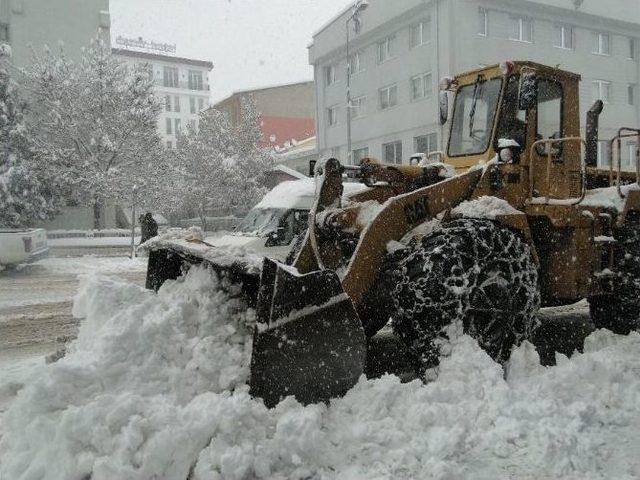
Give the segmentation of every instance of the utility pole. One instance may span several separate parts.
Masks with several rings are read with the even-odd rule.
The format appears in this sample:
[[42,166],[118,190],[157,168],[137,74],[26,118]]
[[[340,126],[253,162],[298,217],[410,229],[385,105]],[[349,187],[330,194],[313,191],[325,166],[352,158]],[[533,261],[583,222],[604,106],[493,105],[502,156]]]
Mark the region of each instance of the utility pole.
[[134,185],[132,191],[131,229],[131,251],[130,255],[132,260],[135,256],[135,236],[136,214],[137,190],[137,185]]
[[353,8],[353,13],[346,19],[346,59],[347,89],[346,96],[347,94],[347,157],[349,165],[353,163],[352,152],[352,128],[351,124],[352,120],[352,114],[351,110],[352,106],[351,101],[351,77],[352,73],[351,68],[350,45],[350,22],[353,20],[356,26],[356,31],[359,32],[360,26],[359,14],[369,6],[368,1],[364,0],[360,0]]

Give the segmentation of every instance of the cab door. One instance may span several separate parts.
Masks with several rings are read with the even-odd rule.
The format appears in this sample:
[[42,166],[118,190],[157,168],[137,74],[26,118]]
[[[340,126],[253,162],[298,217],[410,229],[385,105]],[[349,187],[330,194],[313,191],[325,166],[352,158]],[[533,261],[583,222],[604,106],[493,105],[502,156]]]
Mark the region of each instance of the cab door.
[[[532,150],[532,163],[534,183],[533,188],[534,197],[547,197],[553,199],[563,199],[579,197],[581,188],[581,174],[580,169],[581,143],[577,141],[560,141],[543,144],[537,144]],[[572,112],[573,108],[572,101],[577,102],[577,94],[568,82],[552,77],[539,77],[537,87],[537,103],[534,114],[535,140],[558,140],[569,137],[575,137],[580,134],[571,120],[577,113]]]

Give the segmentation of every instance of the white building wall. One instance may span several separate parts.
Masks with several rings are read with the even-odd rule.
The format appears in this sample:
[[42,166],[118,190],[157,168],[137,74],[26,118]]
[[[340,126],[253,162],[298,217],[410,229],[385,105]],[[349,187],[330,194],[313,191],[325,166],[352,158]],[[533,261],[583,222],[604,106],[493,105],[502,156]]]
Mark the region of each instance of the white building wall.
[[[362,51],[366,69],[352,77],[352,98],[367,95],[367,114],[352,121],[352,150],[368,147],[370,156],[384,158],[382,144],[402,140],[404,161],[413,153],[415,136],[438,132],[440,149],[444,133],[437,121],[437,86],[439,78],[508,59],[529,60],[551,65],[582,74],[581,99],[581,117],[593,103],[592,83],[595,79],[611,81],[611,97],[602,117],[601,138],[611,138],[619,126],[640,126],[640,3],[636,0],[585,1],[578,12],[568,0],[408,0],[401,2],[371,0],[369,8],[361,14],[363,28],[359,35],[352,34],[351,51]],[[346,37],[345,22],[350,11],[346,11],[317,33],[309,49],[310,63],[314,65],[316,82],[318,147],[321,156],[333,155],[346,160]],[[410,98],[410,77],[423,72],[432,72],[433,95],[429,99],[412,102]],[[512,17],[519,15],[534,19],[533,43],[510,40]],[[431,19],[430,42],[414,49],[409,48],[410,27],[422,19]],[[398,106],[382,112],[378,107],[378,88],[394,83],[398,84]],[[381,65],[376,62],[377,42],[393,32],[396,36],[396,56]],[[573,50],[554,47],[555,28],[558,23],[572,26],[575,36]],[[592,53],[594,31],[608,32],[611,40],[611,54],[606,56]],[[489,17],[487,36],[478,35],[480,6],[488,10]],[[338,82],[326,86],[325,68],[330,65],[337,65]],[[327,109],[338,105],[338,125],[328,126]],[[627,55],[630,37],[636,41],[636,56],[632,60]],[[635,83],[635,105],[628,105],[628,87]],[[610,8],[601,8],[605,2]]]
[[109,0],[0,0],[0,28],[4,24],[8,28],[9,40],[13,53],[12,62],[21,68],[32,61],[32,51],[40,53],[45,45],[53,49],[62,44],[67,55],[73,59],[80,59],[81,48],[86,47],[98,34],[109,45],[110,36]]
[[[189,123],[193,123],[197,127],[200,112],[210,106],[210,89],[208,81],[209,68],[194,64],[181,62],[178,58],[174,61],[162,56],[162,58],[140,58],[134,54],[130,55],[120,50],[116,50],[115,55],[131,66],[148,64],[153,71],[156,95],[163,105],[158,121],[158,132],[166,146],[170,148],[175,148],[177,136],[176,120],[179,124],[179,129],[184,131]],[[177,88],[165,86],[164,79],[164,67],[178,68],[178,78],[179,82]],[[189,88],[189,71],[196,71],[201,72],[203,83],[203,89],[199,90]],[[191,110],[191,98],[195,102],[195,111]],[[176,98],[179,103],[179,112],[176,108]],[[167,121],[171,122],[171,130],[168,129]],[[168,96],[171,103],[165,103]]]

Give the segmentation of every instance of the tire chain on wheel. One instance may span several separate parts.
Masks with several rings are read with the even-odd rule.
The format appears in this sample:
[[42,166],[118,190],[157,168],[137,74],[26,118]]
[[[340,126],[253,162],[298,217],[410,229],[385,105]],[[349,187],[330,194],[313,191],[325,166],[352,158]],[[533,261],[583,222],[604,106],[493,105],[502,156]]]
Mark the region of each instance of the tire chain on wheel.
[[606,328],[618,334],[628,334],[631,330],[640,330],[640,223],[634,222],[617,231],[615,235],[621,249],[620,259],[616,269],[613,294],[595,296],[589,299],[592,320],[597,328]]
[[[540,304],[537,270],[526,242],[514,232],[491,221],[476,219],[463,219],[450,222],[424,238],[389,256],[383,269],[381,283],[389,289],[395,307],[392,316],[394,329],[421,359],[426,367],[438,364],[439,350],[435,345],[439,339],[446,338],[445,328],[462,318],[465,332],[477,339],[482,347],[497,361],[503,362],[508,359],[511,348],[530,335],[536,322],[535,316]],[[482,334],[482,328],[490,325],[496,314],[490,314],[488,319],[478,310],[489,298],[508,310],[496,319],[490,331],[498,335],[498,341]]]

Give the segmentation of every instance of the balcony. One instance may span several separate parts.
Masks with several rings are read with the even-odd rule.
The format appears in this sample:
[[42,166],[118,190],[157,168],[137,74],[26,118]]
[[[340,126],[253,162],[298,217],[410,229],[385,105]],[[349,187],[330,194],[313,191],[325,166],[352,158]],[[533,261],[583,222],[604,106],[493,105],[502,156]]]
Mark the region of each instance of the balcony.
[[169,82],[165,84],[164,79],[155,79],[154,84],[161,87],[195,91],[209,91],[210,89],[209,85],[206,84],[200,85],[193,84],[187,81]]

